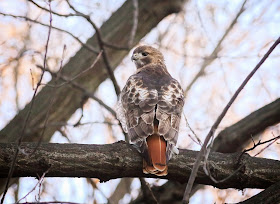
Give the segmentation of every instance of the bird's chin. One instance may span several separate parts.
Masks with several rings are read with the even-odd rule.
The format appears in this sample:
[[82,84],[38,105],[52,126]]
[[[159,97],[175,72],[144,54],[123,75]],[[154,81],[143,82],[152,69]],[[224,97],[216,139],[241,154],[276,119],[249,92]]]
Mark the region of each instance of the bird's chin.
[[135,60],[137,61],[134,61],[137,68],[139,68],[143,66],[144,66],[144,62],[140,60]]

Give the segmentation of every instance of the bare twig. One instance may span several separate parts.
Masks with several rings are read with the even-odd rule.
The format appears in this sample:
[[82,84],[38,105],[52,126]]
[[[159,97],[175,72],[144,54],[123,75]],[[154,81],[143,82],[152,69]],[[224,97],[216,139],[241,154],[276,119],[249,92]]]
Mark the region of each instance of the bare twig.
[[253,142],[253,147],[250,148],[243,151],[242,154],[246,153],[253,150],[254,149],[258,146],[268,143],[271,143],[269,144],[259,152],[254,155],[254,157],[260,154],[265,149],[271,145],[279,139],[280,139],[280,135],[275,137],[274,137],[268,140],[261,142],[261,141],[260,139],[257,143]]
[[[253,150],[254,149],[258,146],[268,143],[270,143],[259,152],[254,155],[254,157],[261,153],[263,151],[278,140],[279,138],[280,140],[280,135],[268,140],[267,140],[263,142],[262,143],[260,139],[258,142],[259,143],[255,143],[252,137],[253,143],[253,147],[245,150],[243,151],[238,159],[238,161],[237,163],[239,164],[241,159],[244,154],[248,152]],[[225,178],[220,180],[216,180],[211,174],[210,168],[209,167],[209,163],[206,161],[205,161],[203,169],[207,176],[209,176],[213,182],[217,183],[221,183],[224,182],[229,179],[237,173],[240,169],[244,167],[244,164],[239,166],[233,173]]]
[[[75,36],[70,32],[54,26],[52,26],[52,29],[65,33],[69,35],[75,39],[77,41],[84,47],[90,51],[96,54],[100,53],[95,49],[89,45],[85,43],[82,42],[79,38]],[[0,15],[13,17],[14,18],[18,18],[23,19],[27,21],[41,25],[46,27],[50,27],[49,26],[48,24],[45,24],[36,20],[31,19],[25,16],[20,16],[9,14],[7,14],[0,12]]]
[[32,89],[35,90],[34,85],[34,79],[31,68],[30,67],[30,72],[31,78],[32,82],[31,80]]
[[35,186],[23,197],[16,202],[17,203],[18,203],[22,200],[24,199],[37,188],[38,184],[40,187],[44,179],[46,174],[48,173],[49,169],[45,172],[44,172],[42,176],[40,177],[39,178],[39,179]]
[[[52,95],[50,97],[50,102],[46,115],[43,126],[40,136],[35,149],[34,149],[32,153],[29,154],[30,157],[37,149],[40,145],[42,141],[47,125],[50,113],[50,111],[53,105],[56,93],[57,93],[57,88],[56,86],[54,90],[52,93]],[[63,62],[65,54],[66,46],[65,44],[63,48],[62,56],[60,64],[60,66],[56,79],[54,81],[55,87],[60,75],[63,68]],[[44,69],[43,72],[45,71],[46,67],[46,65],[44,65]]]
[[206,150],[206,147],[209,141],[212,137],[214,135],[215,131],[227,112],[230,107],[237,97],[241,91],[255,73],[261,66],[272,52],[277,46],[280,42],[280,37],[279,37],[267,52],[261,60],[256,66],[250,73],[242,83],[230,100],[209,131],[208,135],[207,135],[202,147],[196,158],[196,160],[192,169],[191,175],[190,175],[186,189],[184,194],[183,203],[188,203],[189,201],[191,190],[201,161],[204,154]]
[[227,29],[221,38],[218,42],[215,48],[209,56],[205,58],[198,73],[197,73],[193,79],[187,87],[184,92],[184,94],[186,97],[189,90],[190,90],[193,85],[197,80],[199,78],[205,74],[205,70],[207,66],[213,62],[217,57],[218,54],[221,49],[221,45],[230,32],[234,26],[236,24],[237,20],[244,11],[245,10],[244,7],[247,1],[248,0],[245,0],[242,5],[239,11],[236,15]]
[[[90,67],[84,70],[72,78],[58,85],[42,84],[50,87],[58,88],[63,86],[73,81],[79,77],[83,74],[90,70],[94,68],[96,64],[99,60],[103,51],[101,50],[95,60]],[[43,67],[37,66],[38,68],[42,68]],[[56,77],[59,77],[58,76],[56,73]],[[46,70],[49,72],[50,72],[50,70]],[[62,77],[60,76],[59,76],[60,79]]]
[[[116,113],[112,108],[107,105],[101,100],[94,95],[94,94],[90,92],[85,88],[80,85],[74,81],[71,81],[71,79],[65,76],[61,75],[60,78],[61,79],[68,83],[74,88],[75,88],[83,93],[84,95],[89,97],[90,98],[91,98],[97,102],[106,109],[116,118]],[[57,75],[57,74],[48,69],[46,69],[52,76],[56,77]],[[44,68],[38,65],[37,66],[38,68],[42,69]]]
[[104,47],[104,44],[100,30],[97,26],[91,19],[89,15],[86,15],[76,10],[74,6],[68,1],[70,0],[66,0],[67,3],[71,9],[75,12],[77,16],[80,16],[86,19],[92,26],[95,29],[98,43],[100,50],[104,51],[102,53],[102,54],[106,69],[113,84],[117,95],[121,94],[120,93],[120,89],[117,83],[116,79],[114,75],[113,70],[109,62],[108,56],[106,51]]
[[197,139],[195,140],[189,135],[190,138],[197,144],[201,146],[202,144],[202,143],[200,139],[191,127],[190,124],[189,124],[186,116],[185,113],[183,113],[186,123],[189,128],[195,137]]
[[[112,123],[107,121],[92,121],[94,122],[90,122],[78,123],[79,124],[75,123],[62,122],[58,122],[48,123],[47,125],[48,127],[51,126],[53,127],[58,126],[58,127],[63,126],[74,126],[72,127],[82,126],[96,124],[102,124],[114,126],[119,125],[119,124]],[[44,127],[40,127],[38,128],[42,128]]]
[[80,103],[81,113],[80,118],[78,120],[73,126],[74,127],[76,127],[80,125],[81,123],[81,121],[84,116],[84,104],[87,100],[88,98],[89,97],[85,96],[83,97],[82,98]]
[[[129,50],[130,48],[128,47],[117,45],[107,42],[105,42],[103,41],[104,46],[115,49],[122,50]],[[53,14],[61,17],[67,17],[65,18],[72,17],[81,17],[81,15],[77,14],[78,13],[72,14],[73,13],[67,14],[62,14],[52,11],[51,11]],[[51,12],[48,9],[41,6],[32,0],[27,0],[32,3],[39,8],[47,12]],[[71,4],[71,6],[69,5],[71,9],[73,7],[74,8]]]
[[[13,173],[17,158],[23,138],[31,113],[34,103],[36,94],[40,86],[45,72],[43,71],[33,94],[31,102],[30,107],[26,116],[24,123],[23,128],[19,137],[16,150],[9,172],[5,187],[1,201],[1,204],[3,204],[8,189],[9,183]],[[48,50],[48,48],[50,37],[52,26],[52,15],[50,11],[50,21],[50,22],[47,39],[45,47],[44,64],[43,62],[44,69],[46,66],[46,61]],[[51,12],[51,1],[48,2],[49,8]]]

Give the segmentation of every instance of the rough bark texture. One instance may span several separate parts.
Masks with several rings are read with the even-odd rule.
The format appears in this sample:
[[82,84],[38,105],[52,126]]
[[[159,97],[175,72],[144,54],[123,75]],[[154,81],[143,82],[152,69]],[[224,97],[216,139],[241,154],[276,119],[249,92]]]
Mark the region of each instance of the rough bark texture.
[[[42,144],[38,150],[33,155],[29,157],[21,153],[18,158],[13,177],[24,177],[41,175],[48,170],[47,177],[88,177],[97,178],[103,181],[107,181],[111,179],[126,177],[142,177],[157,178],[153,175],[146,175],[142,173],[142,158],[132,146],[124,142],[113,143],[115,144],[101,145],[65,144]],[[210,185],[220,188],[235,188],[239,189],[250,188],[266,188],[280,180],[280,162],[275,160],[251,157],[247,154],[242,157],[240,164],[237,163],[240,153],[225,154],[213,152],[209,157],[209,162],[212,175],[217,179],[223,179],[230,175],[241,165],[244,165],[240,170],[229,179],[222,183],[215,183],[206,175],[201,166],[196,181],[198,183]],[[163,178],[180,182],[186,182],[196,157],[197,152],[189,150],[180,149],[180,154],[175,156],[169,163],[169,174]],[[0,143],[0,177],[4,178],[8,175],[9,168],[16,145],[14,144]],[[36,143],[25,143],[20,147],[24,152],[29,153],[35,148]]]
[[[134,45],[149,32],[165,17],[172,13],[180,12],[184,4],[184,0],[176,0],[172,1],[164,0],[141,0],[139,3],[139,11],[138,28],[135,37],[133,45]],[[133,23],[133,8],[132,1],[128,0],[101,26],[100,31],[104,41],[109,42],[113,44],[126,46],[128,42],[130,33]],[[50,111],[49,122],[67,121],[71,116],[80,106],[84,94],[68,85],[57,88],[54,102]],[[39,93],[36,97],[29,122],[24,137],[24,141],[37,141],[40,137],[41,131],[50,105],[49,100],[53,93],[53,88],[46,86]],[[63,74],[71,78],[91,66],[97,56],[83,46],[69,61],[63,68]],[[102,60],[96,64],[95,68],[82,75],[75,81],[85,88],[90,92],[94,92],[97,88],[108,76]],[[8,125],[0,131],[0,142],[16,142],[20,135],[24,124],[24,121],[30,107],[29,103],[24,109],[20,111]],[[106,50],[108,55],[111,66],[114,70],[124,57],[128,54],[129,50],[115,50],[107,48]],[[47,127],[44,134],[43,141],[49,141],[52,136],[58,127]],[[92,47],[98,48],[98,44],[95,35],[88,40],[86,44]],[[0,194],[4,191],[3,187],[6,181],[0,178]],[[48,84],[54,84],[53,80]]]
[[[217,152],[221,151],[224,153],[230,153],[234,152],[241,151],[251,139],[251,135],[253,137],[268,127],[276,124],[280,122],[280,99],[278,99],[273,102],[261,108],[250,114],[243,119],[222,131],[218,135],[215,139],[212,150]],[[182,202],[184,192],[186,184],[175,183],[172,181],[168,181],[167,183],[161,186],[156,186],[152,188],[153,191],[157,199],[160,203],[169,203],[171,202],[175,204],[178,203],[178,204]],[[137,204],[144,203],[146,202],[141,194],[136,200],[131,203]],[[193,193],[194,193],[204,186],[196,184],[193,189]],[[173,187],[176,185],[176,188]]]
[[251,139],[251,137],[261,132],[266,128],[270,126],[274,125],[280,122],[280,99],[278,99],[273,102],[267,105],[252,113],[246,117],[235,124],[221,131],[215,139],[212,150],[215,151],[225,153],[230,153],[240,151],[246,146]]

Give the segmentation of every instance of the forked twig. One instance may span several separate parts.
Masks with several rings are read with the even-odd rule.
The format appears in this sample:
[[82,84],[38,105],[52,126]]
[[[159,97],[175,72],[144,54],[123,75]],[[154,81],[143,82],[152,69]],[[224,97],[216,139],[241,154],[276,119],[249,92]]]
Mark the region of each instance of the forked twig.
[[48,172],[50,168],[48,170],[43,173],[43,174],[39,179],[35,186],[23,197],[16,202],[17,203],[18,203],[22,200],[24,199],[31,193],[35,190],[38,185],[40,186],[42,183],[45,177],[45,176]]
[[[268,143],[270,143],[267,146],[262,149],[261,150],[261,151],[255,154],[254,157],[256,156],[266,149],[271,145],[277,141],[279,138],[280,140],[280,135],[278,136],[277,136],[268,140],[261,142],[261,140],[258,141],[258,143],[255,143],[252,137],[253,143],[253,147],[249,148],[250,149],[245,149],[241,154],[238,159],[237,164],[240,164],[240,161],[243,155],[248,152],[254,149],[258,146]],[[245,164],[240,165],[233,173],[225,178],[224,178],[220,180],[215,179],[211,174],[211,173],[208,162],[206,161],[205,160],[203,168],[206,175],[210,177],[213,182],[217,183],[221,183],[226,181],[236,174],[239,170],[243,168]]]

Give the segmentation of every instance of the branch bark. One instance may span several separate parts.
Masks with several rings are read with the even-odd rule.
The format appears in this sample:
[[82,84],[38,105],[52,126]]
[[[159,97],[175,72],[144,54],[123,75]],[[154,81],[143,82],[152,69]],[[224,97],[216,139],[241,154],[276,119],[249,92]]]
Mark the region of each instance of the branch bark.
[[214,151],[225,153],[230,153],[240,151],[244,148],[251,139],[251,137],[259,133],[268,127],[276,124],[280,122],[280,99],[278,99],[273,102],[263,107],[247,116],[243,119],[231,126],[221,131],[215,139],[212,149]]
[[[153,175],[147,175],[142,173],[142,159],[138,152],[130,145],[124,142],[118,142],[113,144],[101,145],[65,144],[42,144],[32,156],[28,157],[22,153],[19,154],[13,177],[24,177],[31,176],[36,177],[41,175],[48,170],[46,177],[91,177],[98,178],[102,182],[117,178],[130,177],[139,177],[160,178]],[[280,180],[280,162],[275,160],[251,157],[247,154],[242,157],[241,162],[237,163],[240,153],[225,154],[213,152],[209,157],[209,162],[211,169],[211,173],[218,179],[224,178],[232,174],[240,165],[244,165],[239,172],[223,183],[214,183],[204,172],[201,165],[195,182],[202,184],[211,185],[221,189],[228,188],[235,188],[239,189],[250,188],[266,188]],[[169,174],[165,177],[159,177],[166,179],[181,182],[183,183],[187,181],[197,154],[195,151],[180,149],[180,154],[175,156],[169,163]],[[13,153],[16,148],[16,144],[0,143],[0,177],[3,178],[7,177]],[[35,148],[36,143],[25,143],[20,147],[24,152],[29,153]]]

